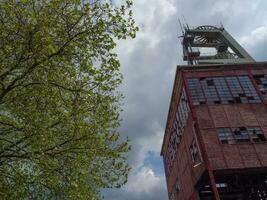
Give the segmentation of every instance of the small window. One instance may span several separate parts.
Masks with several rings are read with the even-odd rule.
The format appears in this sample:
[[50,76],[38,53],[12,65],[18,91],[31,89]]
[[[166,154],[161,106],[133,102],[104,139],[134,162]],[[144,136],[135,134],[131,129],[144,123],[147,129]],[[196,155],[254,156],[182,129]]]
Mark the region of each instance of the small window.
[[180,190],[181,190],[180,187],[178,180],[176,180],[175,188],[176,194],[179,194]]
[[172,191],[169,195],[169,199],[171,200],[175,200],[175,193],[173,192]]
[[175,182],[175,185],[172,186],[172,189],[170,193],[169,194],[169,199],[172,200],[176,200],[178,196],[181,189],[180,188],[179,182],[177,178]]
[[259,127],[250,127],[249,129],[248,127],[248,131],[252,141],[255,142],[267,141],[266,140],[266,139],[262,131]]
[[218,131],[219,140],[224,144],[234,144],[235,142],[232,132],[230,128],[220,128],[216,131]]
[[198,148],[195,140],[194,138],[190,146],[190,151],[193,162],[194,163],[196,163],[200,161],[200,158]]

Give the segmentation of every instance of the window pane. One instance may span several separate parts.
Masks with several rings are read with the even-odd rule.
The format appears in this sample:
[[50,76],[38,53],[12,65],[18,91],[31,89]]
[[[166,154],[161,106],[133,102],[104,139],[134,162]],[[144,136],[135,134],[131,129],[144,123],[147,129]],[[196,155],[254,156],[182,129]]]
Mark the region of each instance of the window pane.
[[246,142],[250,141],[250,139],[246,128],[244,127],[240,127],[238,128],[233,128],[232,131],[234,135],[235,140],[238,142]]
[[248,131],[252,141],[255,142],[267,141],[266,140],[266,139],[262,131],[259,127],[250,127],[249,129],[248,127]]
[[195,79],[190,79],[188,80],[188,84],[192,97],[193,105],[197,105],[202,104],[205,102],[205,98],[201,87],[200,82],[198,78],[193,78]]
[[220,100],[217,93],[214,82],[212,78],[205,78],[200,81],[200,83],[204,92],[204,94],[206,98],[207,104],[213,104],[220,103]]
[[216,77],[214,78],[213,78],[216,88],[221,99],[221,101],[223,104],[227,104],[233,102],[233,98],[227,85],[224,77]]
[[221,128],[217,129],[217,130],[220,141],[224,144],[231,144],[235,143],[234,138],[232,132],[230,128]]
[[246,96],[248,102],[251,103],[259,103],[260,101],[260,99],[253,85],[248,76],[239,76],[239,80],[242,87]]
[[248,103],[244,97],[246,97],[241,87],[237,78],[238,77],[226,77],[226,80],[231,92],[235,103]]
[[254,77],[258,86],[259,86],[259,89],[261,93],[265,99],[266,101],[267,99],[267,75],[254,75]]

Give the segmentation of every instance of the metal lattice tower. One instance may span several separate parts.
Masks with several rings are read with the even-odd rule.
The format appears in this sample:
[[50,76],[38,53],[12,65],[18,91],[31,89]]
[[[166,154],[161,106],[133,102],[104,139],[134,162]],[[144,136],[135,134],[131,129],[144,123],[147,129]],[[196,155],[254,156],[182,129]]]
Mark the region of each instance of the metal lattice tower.
[[[235,39],[225,30],[223,26],[215,26],[206,25],[202,26],[194,27],[184,26],[182,43],[183,47],[183,59],[188,62],[189,65],[210,64],[219,64],[238,63],[242,63],[255,62],[255,61]],[[205,50],[209,50],[207,49],[213,50],[213,53],[205,53]]]

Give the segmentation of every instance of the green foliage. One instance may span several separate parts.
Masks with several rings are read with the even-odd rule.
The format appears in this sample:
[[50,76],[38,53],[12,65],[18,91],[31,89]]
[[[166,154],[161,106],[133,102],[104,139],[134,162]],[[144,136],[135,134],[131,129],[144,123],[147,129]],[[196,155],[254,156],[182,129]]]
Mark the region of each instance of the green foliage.
[[130,37],[134,38],[137,30],[130,8],[133,3],[129,0],[117,7],[108,2],[101,0],[44,0],[40,1],[30,0],[2,0],[0,4],[0,167],[0,195],[2,199],[102,199],[99,191],[103,188],[119,187],[126,182],[129,169],[124,152],[129,150],[129,140],[121,141],[117,129],[120,124],[121,96],[116,90],[122,79],[119,69],[120,65],[116,54],[112,51],[116,45],[115,40]]

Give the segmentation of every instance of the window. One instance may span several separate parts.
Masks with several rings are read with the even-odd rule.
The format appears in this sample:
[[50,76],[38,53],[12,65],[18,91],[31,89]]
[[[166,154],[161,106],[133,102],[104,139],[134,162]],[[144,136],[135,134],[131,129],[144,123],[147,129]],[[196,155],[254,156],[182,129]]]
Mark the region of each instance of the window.
[[231,93],[226,82],[224,77],[216,77],[218,78],[214,78],[214,82],[216,87],[221,100],[221,103],[224,104],[234,103],[234,101]]
[[177,111],[175,115],[175,119],[171,129],[171,133],[167,149],[167,153],[164,161],[166,166],[166,174],[168,175],[170,172],[172,168],[173,162],[175,158],[176,152],[180,143],[186,124],[187,120],[190,110],[188,102],[185,91],[183,88],[182,92],[178,105]]
[[246,100],[245,95],[243,91],[237,78],[238,77],[226,77],[226,79],[227,85],[228,85],[233,97],[235,103],[248,103],[247,98]]
[[172,200],[178,199],[177,198],[180,191],[180,187],[179,184],[178,179],[176,179],[175,184],[172,189],[170,193],[169,194],[169,199]]
[[196,78],[192,78],[188,79],[188,84],[192,99],[193,105],[208,104],[221,104],[244,103],[261,103],[260,99],[252,83],[248,76],[229,76],[227,77],[214,77]]
[[252,127],[248,128],[248,130],[250,137],[253,142],[257,142],[266,141],[266,139],[262,131],[259,127]]
[[189,79],[188,82],[189,88],[191,93],[193,104],[194,105],[205,104],[206,100],[201,86],[200,84],[200,80],[197,78],[193,78],[195,79]]
[[177,195],[180,191],[181,190],[180,187],[178,180],[176,180],[175,189]]
[[233,128],[232,131],[234,135],[234,137],[237,143],[238,142],[249,142],[250,140],[249,135],[246,128],[244,127],[241,127],[237,128]]
[[267,100],[267,75],[254,75],[254,77],[258,86],[259,86],[259,89],[262,95],[264,96],[265,100]]
[[216,87],[215,86],[212,78],[204,78],[206,79],[202,79],[200,82],[202,88],[205,96],[206,98],[207,104],[215,104],[220,103],[220,100],[216,90]]
[[200,158],[198,148],[196,142],[196,141],[194,138],[190,146],[190,151],[193,162],[194,163],[200,162]]
[[220,140],[222,144],[230,144],[246,142],[257,142],[266,141],[266,139],[260,127],[248,127],[250,128],[244,127],[238,127],[236,128],[219,128],[217,129],[219,140]]
[[218,130],[218,134],[220,141],[224,144],[231,144],[235,143],[234,138],[232,134],[232,132],[230,128],[221,128],[219,129]]
[[[246,96],[249,103],[257,103],[261,102],[260,99],[260,98],[257,93],[254,86],[253,85],[248,76],[239,76],[239,80],[244,92],[245,96]],[[246,101],[245,99],[244,101]]]
[[169,199],[171,200],[175,200],[175,193],[173,192],[172,191],[169,195]]

